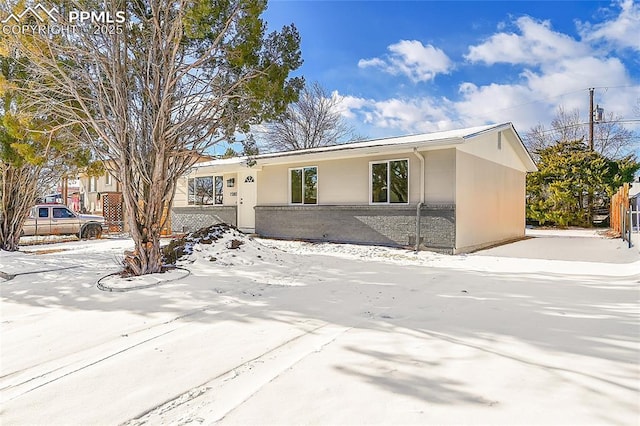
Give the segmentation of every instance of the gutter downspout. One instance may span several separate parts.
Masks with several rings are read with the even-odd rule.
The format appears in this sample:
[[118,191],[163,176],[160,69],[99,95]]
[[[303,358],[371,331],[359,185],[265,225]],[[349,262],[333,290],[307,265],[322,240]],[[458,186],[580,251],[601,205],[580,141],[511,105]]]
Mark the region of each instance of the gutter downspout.
[[423,155],[417,151],[417,147],[414,147],[414,154],[419,158],[421,166],[420,169],[420,201],[417,205],[416,210],[416,223],[415,236],[416,240],[415,247],[415,253],[417,254],[419,250],[420,240],[420,231],[421,213],[421,209],[424,204],[425,200],[425,159]]

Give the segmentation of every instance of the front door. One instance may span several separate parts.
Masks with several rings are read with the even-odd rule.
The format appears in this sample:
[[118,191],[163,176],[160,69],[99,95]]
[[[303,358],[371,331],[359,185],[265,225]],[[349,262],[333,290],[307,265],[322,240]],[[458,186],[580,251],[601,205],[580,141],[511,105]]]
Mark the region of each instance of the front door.
[[251,233],[255,232],[255,212],[254,208],[257,203],[257,172],[254,170],[247,170],[238,174],[239,179],[238,196],[238,228],[242,231]]

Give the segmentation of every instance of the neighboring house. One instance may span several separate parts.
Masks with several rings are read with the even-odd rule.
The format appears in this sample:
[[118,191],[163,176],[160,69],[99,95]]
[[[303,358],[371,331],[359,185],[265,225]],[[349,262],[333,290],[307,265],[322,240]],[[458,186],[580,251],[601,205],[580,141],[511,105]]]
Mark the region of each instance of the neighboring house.
[[[78,203],[81,211],[104,216],[110,232],[128,232],[128,223],[126,219],[127,212],[124,205],[121,186],[117,179],[106,169],[104,174],[100,176],[88,176],[82,173],[79,178]],[[161,235],[169,235],[171,231],[170,217],[166,222],[162,231]],[[210,161],[212,157],[202,155],[197,158],[196,162]]]
[[[37,202],[48,203],[58,203],[65,204],[73,211],[79,212],[81,208],[80,196],[79,195],[80,186],[79,180],[75,179],[65,181],[63,179],[55,188],[56,192],[44,196],[39,198]],[[65,191],[67,194],[67,200],[63,200]],[[66,183],[66,189],[64,186]]]
[[525,173],[538,170],[512,124],[506,123],[465,129],[360,142],[328,147],[259,155],[251,159],[236,158],[200,163],[179,180],[172,215],[173,232],[185,232],[219,222],[234,224],[243,231],[278,238],[404,246],[415,244],[418,209],[420,213],[420,241],[425,248],[451,253],[465,252],[525,237]]
[[79,179],[80,183],[80,189],[81,211],[104,216],[109,232],[127,232],[127,225],[125,218],[125,210],[123,205],[120,184],[108,170],[102,176],[93,176],[81,175]]
[[120,186],[117,180],[107,171],[102,176],[93,176],[81,175],[79,179],[80,183],[80,192],[83,203],[81,207],[93,214],[102,214],[104,203],[103,195],[106,193],[120,193]]
[[640,176],[636,176],[633,182],[631,183],[629,191],[629,201],[630,209],[632,212],[632,229],[635,231],[640,231]]
[[635,176],[634,181],[630,184],[629,193],[630,205],[632,210],[640,210],[640,176]]

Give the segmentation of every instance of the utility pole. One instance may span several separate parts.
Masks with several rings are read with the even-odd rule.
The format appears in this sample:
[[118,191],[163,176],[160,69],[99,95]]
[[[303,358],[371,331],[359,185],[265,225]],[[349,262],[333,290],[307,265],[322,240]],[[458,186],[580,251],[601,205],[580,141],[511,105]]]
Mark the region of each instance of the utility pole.
[[62,186],[61,190],[62,196],[62,203],[65,205],[69,204],[68,203],[68,178],[65,174],[62,179]]
[[594,88],[589,88],[590,101],[589,112],[589,147],[592,152],[594,149]]
[[[589,110],[589,147],[590,151],[594,151],[594,88],[589,88],[589,97],[590,101]],[[593,192],[591,187],[591,183],[589,181],[588,186],[587,196],[588,214],[588,226],[591,227],[593,220]]]

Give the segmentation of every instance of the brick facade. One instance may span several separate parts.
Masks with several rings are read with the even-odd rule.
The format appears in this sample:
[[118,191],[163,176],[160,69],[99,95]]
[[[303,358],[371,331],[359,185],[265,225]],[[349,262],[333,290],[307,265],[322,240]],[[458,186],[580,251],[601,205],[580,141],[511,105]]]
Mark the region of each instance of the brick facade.
[[194,231],[200,228],[220,223],[225,223],[236,226],[237,220],[237,213],[236,206],[191,206],[187,207],[175,207],[172,209],[171,216],[172,232],[178,233]]
[[[375,244],[391,246],[407,246],[415,244],[416,205],[383,206],[256,206],[256,233],[266,237],[320,241]],[[452,254],[455,246],[455,205],[428,205],[421,208],[421,245],[425,248]]]

